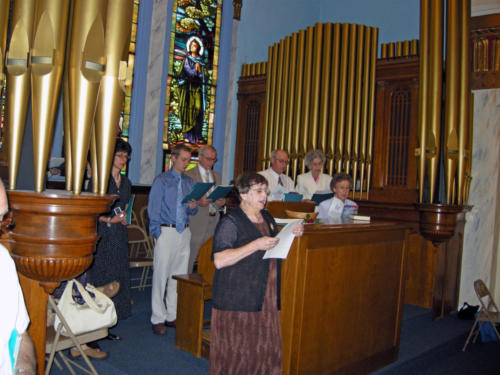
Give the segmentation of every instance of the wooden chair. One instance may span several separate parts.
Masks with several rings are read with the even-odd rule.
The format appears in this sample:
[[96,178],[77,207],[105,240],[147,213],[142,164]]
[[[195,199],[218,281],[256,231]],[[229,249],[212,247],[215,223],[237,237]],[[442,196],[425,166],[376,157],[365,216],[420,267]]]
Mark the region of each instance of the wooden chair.
[[314,212],[315,208],[315,204],[312,202],[293,202],[273,201],[269,201],[266,206],[267,211],[275,218],[283,218],[287,217],[285,210],[300,212]]
[[474,344],[483,324],[489,322],[492,326],[499,340],[500,340],[500,335],[495,324],[500,323],[500,312],[491,295],[489,290],[481,279],[477,279],[474,283],[475,292],[480,302],[481,306],[477,314],[476,318],[464,345],[462,351],[465,351],[468,344],[472,336],[474,336],[473,342]]
[[192,274],[172,276],[178,282],[177,287],[178,293],[175,347],[188,352],[198,357],[202,356],[208,359],[210,339],[209,330],[203,327],[210,322],[203,319],[204,313],[205,301],[212,299],[212,283],[215,270],[215,267],[211,259],[212,246],[213,238],[210,238],[201,246],[198,257],[198,273]]
[[135,224],[127,225],[130,258],[129,263],[129,268],[142,268],[141,276],[129,279],[132,281],[138,281],[137,285],[132,285],[131,288],[137,288],[142,291],[147,286],[151,286],[151,283],[148,283],[148,278],[149,272],[153,264],[153,249],[148,238],[148,235],[143,228]]
[[[97,330],[76,335],[73,334],[64,317],[54,301],[53,297],[48,295],[48,308],[52,309],[59,318],[62,324],[60,324],[56,331],[53,325],[47,327],[46,344],[45,352],[49,357],[46,364],[45,371],[45,375],[49,375],[53,362],[62,372],[62,367],[54,355],[57,353],[62,361],[64,362],[71,374],[76,375],[72,365],[87,373],[93,375],[98,375],[97,371],[83,350],[81,345],[107,337],[108,333],[108,329],[104,328]],[[83,367],[81,363],[76,362],[64,355],[63,351],[72,347],[76,347],[84,360],[88,368]],[[60,333],[64,327],[70,336],[65,336]]]

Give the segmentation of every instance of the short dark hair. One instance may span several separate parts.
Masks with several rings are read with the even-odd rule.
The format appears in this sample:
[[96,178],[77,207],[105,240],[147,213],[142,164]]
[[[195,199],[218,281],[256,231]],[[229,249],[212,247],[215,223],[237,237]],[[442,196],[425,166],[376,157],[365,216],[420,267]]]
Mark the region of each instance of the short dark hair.
[[116,154],[118,152],[127,152],[130,157],[132,150],[132,148],[128,142],[120,138],[117,138],[115,145],[115,149],[114,153]]
[[239,194],[245,194],[249,191],[252,186],[259,184],[264,184],[268,187],[268,182],[266,178],[260,174],[253,172],[248,172],[241,175],[236,179],[235,186],[237,189]]
[[349,181],[351,187],[352,189],[353,182],[352,177],[349,175],[345,173],[338,173],[334,175],[330,183],[330,190],[333,191],[333,189],[336,185],[342,181]]
[[192,152],[191,148],[188,146],[184,144],[178,144],[172,149],[171,154],[171,156],[175,156],[176,157],[180,155],[181,151],[185,151],[191,154]]

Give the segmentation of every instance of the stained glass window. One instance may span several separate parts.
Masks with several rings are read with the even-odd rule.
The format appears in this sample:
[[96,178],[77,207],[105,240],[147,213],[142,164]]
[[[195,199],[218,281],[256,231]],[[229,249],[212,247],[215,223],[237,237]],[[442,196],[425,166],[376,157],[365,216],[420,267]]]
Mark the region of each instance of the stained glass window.
[[167,168],[167,156],[174,145],[180,143],[188,143],[195,153],[200,145],[212,143],[212,139],[215,105],[215,96],[217,81],[220,33],[222,10],[222,0],[174,0],[170,44],[169,66],[166,93],[163,146],[165,157],[165,168]]

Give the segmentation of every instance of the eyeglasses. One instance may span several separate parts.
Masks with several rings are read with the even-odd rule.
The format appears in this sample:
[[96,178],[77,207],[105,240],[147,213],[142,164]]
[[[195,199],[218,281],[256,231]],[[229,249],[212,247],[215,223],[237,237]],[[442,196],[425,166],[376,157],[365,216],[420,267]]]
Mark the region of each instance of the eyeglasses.
[[200,155],[200,158],[202,158],[208,161],[216,163],[219,160],[216,158],[211,158],[203,156]]
[[289,162],[289,160],[287,159],[276,159],[278,162],[288,164]]
[[120,153],[116,153],[115,156],[116,157],[123,159],[124,158],[128,160],[129,160],[129,155],[127,154]]
[[269,189],[265,188],[267,189],[261,189],[263,188],[258,189],[254,189],[250,188],[249,191],[252,191],[258,194],[266,193],[264,194],[268,195],[270,194]]
[[1,221],[0,230],[2,233],[6,233],[11,230],[15,228],[15,224],[13,219],[13,215],[12,211],[8,211],[3,217]]

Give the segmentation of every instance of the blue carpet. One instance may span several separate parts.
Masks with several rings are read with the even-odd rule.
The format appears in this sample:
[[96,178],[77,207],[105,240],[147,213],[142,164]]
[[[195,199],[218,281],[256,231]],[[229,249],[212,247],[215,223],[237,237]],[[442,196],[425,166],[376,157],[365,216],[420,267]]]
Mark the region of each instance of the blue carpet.
[[[483,344],[479,341],[470,345],[464,354],[461,350],[473,321],[461,321],[453,315],[432,322],[430,310],[405,304],[401,331],[399,357],[397,361],[373,373],[377,375],[392,375],[399,374],[422,375],[460,374],[475,375],[500,374],[500,346],[498,342]],[[150,304],[151,288],[144,291],[132,290],[133,303],[133,316],[119,323],[112,331],[123,338],[118,341],[101,340],[100,347],[110,354],[106,360],[96,360],[92,361],[100,375],[173,374],[191,375],[200,374],[208,374],[208,361],[174,348],[175,328],[167,328],[167,334],[163,336],[154,335],[151,330],[150,318],[151,310]],[[65,367],[61,371],[54,365],[50,375],[62,375],[71,374]],[[84,373],[78,370],[77,374]]]

